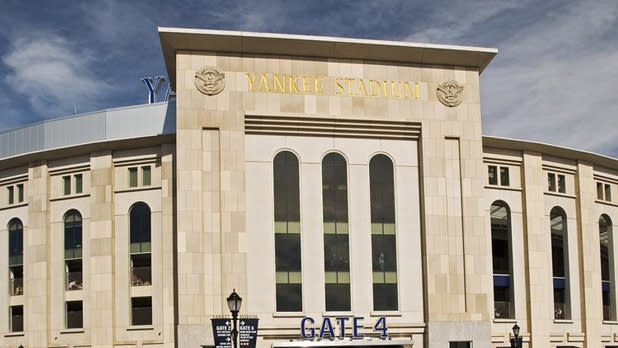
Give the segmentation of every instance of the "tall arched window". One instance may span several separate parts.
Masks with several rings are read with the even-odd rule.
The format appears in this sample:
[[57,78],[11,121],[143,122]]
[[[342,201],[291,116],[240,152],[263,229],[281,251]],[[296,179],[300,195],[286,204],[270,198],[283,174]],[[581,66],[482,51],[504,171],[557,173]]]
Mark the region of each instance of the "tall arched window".
[[15,218],[8,223],[9,237],[9,273],[10,295],[13,296],[23,295],[24,286],[23,277],[23,224],[19,219]]
[[371,226],[372,248],[373,288],[373,304],[374,310],[397,310],[398,306],[396,242],[395,213],[394,174],[393,163],[389,157],[382,154],[377,154],[369,162],[370,186]]
[[570,319],[571,315],[570,308],[570,303],[568,255],[568,238],[566,213],[559,207],[554,207],[550,213],[551,235],[552,257],[553,290],[554,306],[554,319]]
[[348,221],[347,178],[347,163],[343,156],[337,153],[328,153],[322,161],[322,179],[324,246],[325,285],[326,311],[350,311],[350,287]]
[[64,217],[64,246],[65,268],[65,282],[66,290],[79,290],[83,288],[82,265],[82,215],[76,210],[69,210]]
[[510,210],[507,204],[501,201],[496,201],[490,206],[492,249],[494,304],[494,312],[495,318],[515,318],[514,307],[513,282],[512,271],[512,247]]
[[602,286],[603,320],[616,320],[616,316],[614,270],[613,244],[612,221],[606,214],[600,216],[599,221],[600,243],[601,266]]
[[276,311],[302,311],[302,288],[301,263],[300,218],[299,171],[299,162],[296,156],[287,150],[276,154],[273,163],[274,185],[274,209],[276,290]]
[[148,205],[142,202],[138,202],[131,207],[130,212],[130,249],[132,282],[132,286],[143,286],[151,284],[151,211]]

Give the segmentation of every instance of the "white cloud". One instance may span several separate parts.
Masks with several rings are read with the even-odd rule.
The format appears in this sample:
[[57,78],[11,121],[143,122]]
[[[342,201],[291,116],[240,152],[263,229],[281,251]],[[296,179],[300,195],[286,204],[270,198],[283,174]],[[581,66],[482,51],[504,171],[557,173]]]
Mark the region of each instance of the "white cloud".
[[110,86],[97,78],[92,68],[96,62],[87,52],[75,50],[62,38],[49,35],[45,36],[41,35],[34,37],[25,37],[17,38],[11,42],[10,48],[2,58],[3,62],[9,67],[10,71],[4,81],[17,92],[26,96],[34,110],[44,115],[53,116],[60,113],[66,113],[74,110],[74,106],[81,108],[94,104],[101,97],[110,90]]

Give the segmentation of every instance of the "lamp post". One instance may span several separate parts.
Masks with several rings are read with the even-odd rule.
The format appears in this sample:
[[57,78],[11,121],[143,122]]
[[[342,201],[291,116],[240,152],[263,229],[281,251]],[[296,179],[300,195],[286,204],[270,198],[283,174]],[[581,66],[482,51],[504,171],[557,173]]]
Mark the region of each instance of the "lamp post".
[[235,291],[233,288],[233,291],[227,299],[228,308],[232,314],[233,322],[232,336],[233,344],[233,348],[238,348],[238,341],[237,343],[238,333],[237,325],[238,317],[238,313],[241,307],[242,299]]
[[520,328],[516,323],[512,328],[514,336],[510,341],[511,348],[522,348],[522,337],[519,336],[520,330]]

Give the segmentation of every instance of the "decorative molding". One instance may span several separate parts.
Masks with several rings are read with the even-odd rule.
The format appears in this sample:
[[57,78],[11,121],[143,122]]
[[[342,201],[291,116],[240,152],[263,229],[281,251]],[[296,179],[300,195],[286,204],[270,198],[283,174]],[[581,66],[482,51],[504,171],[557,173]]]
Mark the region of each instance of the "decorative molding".
[[448,107],[455,107],[461,104],[463,100],[463,94],[464,86],[458,82],[454,80],[449,80],[439,85],[436,89],[436,95],[439,101],[444,105]]
[[197,89],[202,93],[209,96],[216,95],[220,93],[224,89],[226,85],[225,80],[225,74],[221,72],[217,67],[213,66],[203,66],[200,70],[196,72],[195,77],[194,83]]

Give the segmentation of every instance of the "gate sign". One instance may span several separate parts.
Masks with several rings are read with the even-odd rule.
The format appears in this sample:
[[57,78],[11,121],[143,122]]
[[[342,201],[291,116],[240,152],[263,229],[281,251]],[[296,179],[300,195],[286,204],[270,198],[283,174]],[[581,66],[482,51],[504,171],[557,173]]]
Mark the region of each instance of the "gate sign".
[[213,318],[211,320],[213,332],[215,348],[232,348],[232,335],[231,333],[233,324],[231,319],[219,318]]
[[[233,340],[232,333],[233,323],[232,319],[220,318],[213,318],[211,320],[213,332],[215,348],[233,348]],[[235,348],[255,348],[257,339],[258,321],[256,318],[250,319],[244,319],[238,319],[238,331],[239,347]]]
[[256,344],[258,325],[258,319],[239,319],[239,348],[255,348]]

